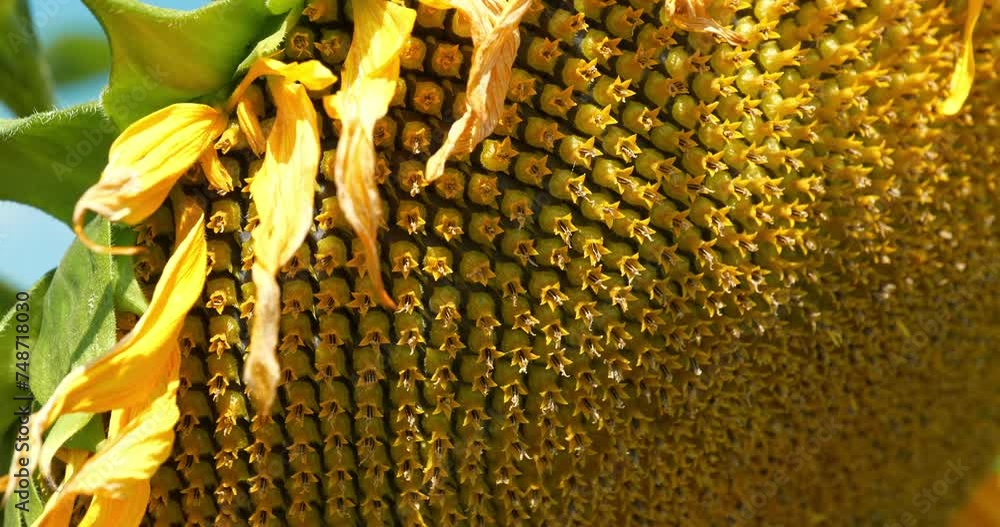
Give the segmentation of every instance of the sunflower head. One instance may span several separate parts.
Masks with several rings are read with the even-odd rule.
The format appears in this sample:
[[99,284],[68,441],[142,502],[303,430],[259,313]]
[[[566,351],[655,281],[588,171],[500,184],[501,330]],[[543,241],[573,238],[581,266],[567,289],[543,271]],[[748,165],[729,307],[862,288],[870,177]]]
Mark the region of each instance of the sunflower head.
[[[255,55],[223,91],[161,107],[129,125],[112,144],[102,176],[79,200],[73,218],[78,235],[96,251],[136,255],[136,272],[151,293],[143,317],[122,324],[122,339],[97,361],[74,368],[31,420],[32,451],[62,415],[111,412],[106,441],[91,455],[64,449],[41,473],[66,467],[41,523],[65,525],[77,505],[85,523],[268,525],[345,523],[427,525],[548,523],[657,525],[892,521],[909,512],[907,499],[944,471],[953,452],[981,461],[991,455],[998,429],[971,410],[995,403],[996,370],[990,359],[996,332],[994,139],[992,45],[975,47],[976,24],[997,28],[997,11],[973,0],[961,12],[912,2],[792,2],[457,0],[314,2],[292,9],[279,51]],[[104,247],[84,236],[87,211],[137,228],[137,247]],[[976,424],[987,438],[952,432]],[[925,511],[937,521],[950,512],[943,506]]]

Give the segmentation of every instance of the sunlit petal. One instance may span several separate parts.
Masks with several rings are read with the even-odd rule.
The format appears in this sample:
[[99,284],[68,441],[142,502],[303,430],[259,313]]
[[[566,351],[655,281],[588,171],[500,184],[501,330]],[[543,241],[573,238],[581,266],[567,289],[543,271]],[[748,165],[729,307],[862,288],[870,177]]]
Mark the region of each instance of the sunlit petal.
[[474,49],[467,90],[467,108],[464,114],[453,124],[443,145],[428,161],[425,176],[428,182],[432,182],[443,174],[446,160],[452,156],[468,154],[484,139],[492,133],[504,108],[504,102],[509,86],[512,68],[520,42],[518,27],[521,18],[531,6],[531,0],[511,0],[504,4],[495,1],[485,2],[478,0],[437,0],[432,4],[437,8],[446,3],[464,13],[470,20]]
[[115,498],[104,493],[97,493],[92,500],[87,512],[77,527],[101,527],[107,525],[112,525],[125,527],[138,526],[145,515],[149,500],[150,490],[150,483],[146,481],[138,481],[121,484],[117,489]]
[[[158,282],[147,310],[133,330],[97,361],[74,369],[61,382],[50,399],[31,419],[31,452],[39,452],[41,439],[45,431],[60,415],[76,412],[98,413],[131,407],[142,407],[166,383],[176,380],[176,368],[171,374],[171,365],[177,361],[177,337],[187,312],[199,297],[205,280],[207,260],[203,226],[204,212],[191,198],[181,197],[175,200],[178,243]],[[42,467],[45,474],[49,467]]]
[[945,115],[953,115],[959,112],[970,92],[974,80],[975,72],[973,36],[975,27],[984,4],[984,0],[970,0],[967,7],[967,11],[962,40],[962,51],[952,74],[948,95],[940,106],[941,113]]
[[268,139],[264,162],[251,183],[250,190],[260,222],[253,232],[254,261],[253,278],[257,293],[250,345],[246,366],[246,383],[266,413],[278,384],[278,367],[276,353],[280,307],[278,286],[274,278],[281,266],[288,261],[303,242],[312,224],[313,198],[320,157],[319,133],[316,112],[304,86],[285,78],[271,78],[268,84],[277,108],[277,115]]
[[661,20],[665,22],[671,21],[682,29],[693,32],[703,32],[713,34],[729,44],[736,46],[742,46],[747,44],[746,39],[732,30],[724,26],[710,16],[707,9],[706,0],[666,0],[661,10]]
[[256,85],[250,85],[236,104],[236,114],[241,129],[252,151],[259,157],[263,154],[266,140],[259,120],[264,111],[264,97],[262,91]]
[[136,248],[113,248],[103,247],[87,239],[83,230],[84,218],[86,211],[93,211],[111,220],[135,224],[152,214],[164,201],[177,180],[195,163],[225,129],[227,120],[221,112],[207,105],[183,103],[169,106],[134,123],[125,130],[111,146],[108,163],[99,182],[84,193],[74,210],[74,229],[81,240],[94,250],[116,254],[134,254]]
[[261,58],[251,66],[247,74],[234,91],[229,100],[228,108],[234,108],[255,80],[263,76],[280,76],[291,82],[296,82],[300,83],[310,90],[320,90],[328,87],[336,81],[336,76],[325,66],[320,61],[312,60],[303,62],[285,63],[275,59],[267,58]]
[[131,415],[127,421],[122,420],[119,429],[110,431],[108,440],[102,443],[100,449],[74,474],[66,480],[49,500],[39,522],[42,526],[48,524],[47,516],[59,513],[79,495],[91,495],[95,496],[83,525],[112,525],[130,527],[138,525],[143,517],[149,495],[149,479],[169,455],[174,441],[174,426],[179,416],[176,400],[176,391],[178,386],[179,350],[175,341],[172,356],[165,365],[173,379],[160,386],[161,393],[145,405],[127,410]]
[[220,194],[224,195],[233,190],[234,183],[231,175],[222,163],[215,148],[207,148],[199,159],[201,167],[210,186]]
[[368,271],[384,305],[394,305],[384,287],[379,267],[377,231],[383,214],[375,177],[374,127],[377,120],[386,114],[395,92],[400,66],[399,55],[412,30],[416,15],[414,10],[381,0],[354,4],[355,32],[342,74],[342,90],[323,100],[328,114],[341,120],[341,134],[336,152],[334,172],[338,201],[345,216],[363,243]]

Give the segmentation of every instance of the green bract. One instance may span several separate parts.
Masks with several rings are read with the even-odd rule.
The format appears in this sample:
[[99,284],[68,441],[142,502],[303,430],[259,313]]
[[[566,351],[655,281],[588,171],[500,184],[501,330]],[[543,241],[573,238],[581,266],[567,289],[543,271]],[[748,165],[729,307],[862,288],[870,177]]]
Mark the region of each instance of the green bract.
[[17,120],[0,120],[0,155],[6,169],[0,179],[0,199],[14,201],[33,206],[70,225],[74,206],[83,191],[97,180],[107,160],[107,151],[119,131],[95,102],[66,109],[37,114]]
[[237,68],[261,39],[270,35],[282,26],[283,16],[268,9],[263,0],[222,0],[193,11],[185,12],[151,6],[132,0],[85,0],[87,5],[99,19],[109,39],[113,56],[109,85],[102,97],[103,106],[116,124],[123,127],[138,119],[172,103],[194,100],[212,95],[230,85]]

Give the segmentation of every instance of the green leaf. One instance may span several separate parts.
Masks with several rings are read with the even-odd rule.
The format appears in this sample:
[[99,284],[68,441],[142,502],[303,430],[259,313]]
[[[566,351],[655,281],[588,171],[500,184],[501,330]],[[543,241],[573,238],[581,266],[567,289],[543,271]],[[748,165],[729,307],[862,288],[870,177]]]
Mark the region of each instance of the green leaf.
[[[68,250],[53,277],[44,301],[41,326],[31,364],[31,387],[39,402],[46,401],[63,378],[73,367],[89,363],[108,351],[116,342],[116,305],[134,312],[140,312],[146,307],[132,273],[130,258],[94,253],[77,240]],[[131,245],[134,241],[132,230],[111,224],[101,217],[95,217],[86,227],[87,235],[97,243],[105,245]]]
[[[90,414],[81,414],[90,417],[82,421],[84,425],[80,428],[67,439],[63,446],[70,448],[87,450],[91,452],[96,452],[100,443],[106,439],[106,427],[104,421],[101,416]],[[60,420],[71,415],[82,415],[80,414],[68,414],[70,415],[60,417],[55,424],[58,425]],[[49,434],[51,437],[51,430]]]
[[106,163],[108,151],[118,132],[113,124],[95,102],[62,110],[36,114],[26,118],[0,121],[0,157],[3,161],[5,170],[0,174],[0,200],[9,200],[31,205],[44,211],[71,226],[73,209],[77,200],[87,188],[97,182]]
[[[29,353],[29,364],[40,359],[37,345],[39,332],[42,324],[44,299],[53,279],[54,271],[50,271],[37,282],[28,292],[27,310],[18,311],[16,304],[9,309],[0,321],[0,400],[6,405],[14,400],[15,396],[28,394],[16,385],[19,362],[16,357],[18,336],[16,314],[20,312],[28,312],[28,321],[19,323],[28,325],[28,333],[19,333],[28,337],[20,339],[22,343],[20,351],[27,349]],[[16,418],[13,412],[5,411],[0,414],[0,430],[7,430]]]
[[7,104],[15,114],[22,116],[29,115],[37,111],[45,111],[54,107],[53,92],[48,67],[44,61],[32,24],[27,0],[0,0],[0,100]]
[[54,41],[47,45],[44,52],[48,63],[51,68],[54,82],[58,85],[69,84],[107,73],[110,69],[110,52],[106,39],[101,34],[77,33],[62,33],[57,36]]
[[219,0],[193,11],[180,11],[152,6],[133,0],[83,0],[103,26],[110,42],[112,62],[109,86],[103,94],[102,103],[114,122],[123,128],[138,119],[170,104],[216,95],[231,84],[237,68],[259,40],[272,34],[281,26],[284,17],[274,13],[265,6],[264,0]]

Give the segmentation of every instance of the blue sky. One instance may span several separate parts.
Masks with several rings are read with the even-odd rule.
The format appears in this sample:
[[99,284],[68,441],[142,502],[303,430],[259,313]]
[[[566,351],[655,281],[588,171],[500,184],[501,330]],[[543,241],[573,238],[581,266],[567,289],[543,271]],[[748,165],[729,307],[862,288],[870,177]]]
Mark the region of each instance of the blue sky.
[[[72,233],[67,227],[40,211],[14,203],[0,201],[0,269],[0,279],[22,288],[28,287],[50,269],[56,266],[73,239]],[[102,33],[99,25],[80,0],[31,0],[30,2],[43,45],[49,42],[62,31]],[[61,108],[96,99],[108,79],[106,75],[60,89],[57,95],[57,102]],[[179,9],[190,9],[203,4],[203,0],[157,0],[148,3]],[[0,117],[11,117],[0,103]],[[31,174],[7,174],[6,177],[31,177]]]

